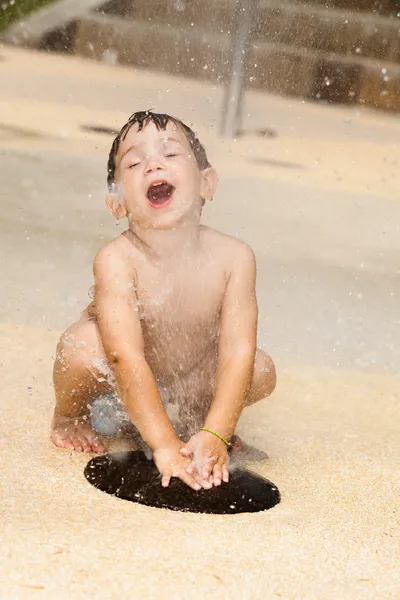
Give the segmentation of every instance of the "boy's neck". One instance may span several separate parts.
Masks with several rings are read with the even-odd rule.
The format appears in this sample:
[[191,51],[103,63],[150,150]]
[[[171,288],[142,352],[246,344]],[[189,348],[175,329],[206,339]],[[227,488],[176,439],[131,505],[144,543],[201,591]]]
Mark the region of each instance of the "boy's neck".
[[137,226],[133,223],[129,223],[129,230],[142,242],[148,253],[155,258],[160,260],[172,258],[178,255],[187,254],[193,252],[198,248],[201,225],[199,221],[182,224],[174,229],[143,229]]

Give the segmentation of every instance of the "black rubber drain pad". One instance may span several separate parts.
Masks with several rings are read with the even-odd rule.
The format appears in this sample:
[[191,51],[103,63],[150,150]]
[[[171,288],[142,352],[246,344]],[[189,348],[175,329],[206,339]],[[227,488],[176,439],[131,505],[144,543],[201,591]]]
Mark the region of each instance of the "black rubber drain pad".
[[143,452],[136,451],[107,454],[95,457],[87,465],[84,472],[86,479],[98,489],[122,499],[158,508],[165,508],[176,511],[212,514],[230,514],[256,512],[264,511],[271,508],[280,502],[280,493],[276,486],[268,480],[246,470],[236,469],[230,474],[230,482],[207,490],[194,491],[178,479],[173,478],[168,488],[162,488],[159,473],[153,461],[147,459]]

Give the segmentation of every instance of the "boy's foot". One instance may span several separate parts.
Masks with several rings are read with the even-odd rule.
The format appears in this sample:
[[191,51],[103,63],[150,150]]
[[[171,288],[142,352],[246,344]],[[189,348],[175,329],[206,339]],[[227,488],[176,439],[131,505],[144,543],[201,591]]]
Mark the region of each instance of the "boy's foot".
[[230,441],[231,445],[229,452],[231,456],[231,464],[235,464],[237,466],[241,465],[245,465],[247,461],[252,462],[260,461],[265,460],[269,458],[266,452],[248,444],[242,440],[239,436],[235,434],[232,437]]
[[230,453],[235,454],[242,451],[245,447],[245,443],[243,441],[238,435],[234,434],[231,438],[230,442],[231,446],[230,447]]
[[70,449],[82,452],[103,452],[105,448],[102,442],[96,435],[90,425],[83,419],[64,417],[55,417],[53,423],[51,435],[52,442],[58,447]]

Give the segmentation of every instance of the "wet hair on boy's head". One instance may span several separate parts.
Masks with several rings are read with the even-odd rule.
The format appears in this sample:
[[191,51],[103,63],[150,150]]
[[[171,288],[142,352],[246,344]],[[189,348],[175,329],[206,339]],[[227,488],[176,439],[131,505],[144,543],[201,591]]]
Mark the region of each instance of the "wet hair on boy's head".
[[119,148],[126,137],[131,127],[137,125],[139,132],[150,123],[154,124],[158,130],[166,130],[167,125],[170,121],[182,129],[188,140],[200,170],[203,170],[211,166],[207,158],[205,149],[198,139],[194,131],[180,120],[167,114],[155,113],[149,110],[136,112],[132,114],[126,124],[121,128],[112,145],[108,160],[107,179],[108,188],[111,190],[115,181],[116,161]]

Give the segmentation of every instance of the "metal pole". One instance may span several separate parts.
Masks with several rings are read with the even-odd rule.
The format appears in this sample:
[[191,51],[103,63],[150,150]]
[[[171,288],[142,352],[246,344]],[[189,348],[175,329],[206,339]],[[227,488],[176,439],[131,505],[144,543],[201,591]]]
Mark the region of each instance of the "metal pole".
[[240,121],[244,90],[245,90],[245,79],[248,53],[250,47],[252,23],[257,0],[237,0],[236,5],[236,21],[235,26],[236,30],[231,37],[231,47],[230,52],[231,56],[229,81],[226,90],[223,108],[221,134],[226,137],[233,138],[238,134],[240,127]]

